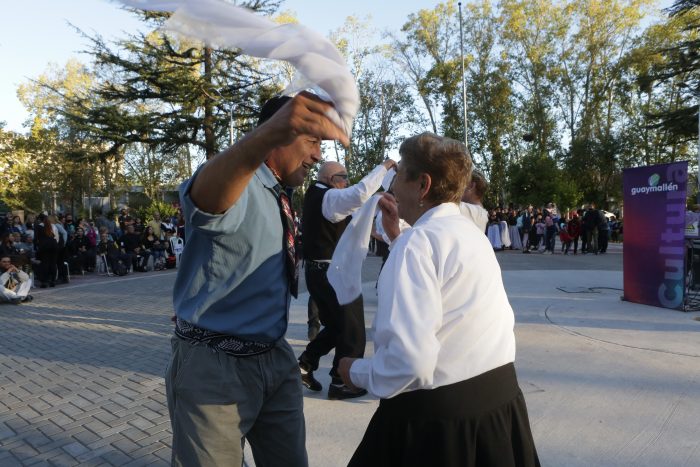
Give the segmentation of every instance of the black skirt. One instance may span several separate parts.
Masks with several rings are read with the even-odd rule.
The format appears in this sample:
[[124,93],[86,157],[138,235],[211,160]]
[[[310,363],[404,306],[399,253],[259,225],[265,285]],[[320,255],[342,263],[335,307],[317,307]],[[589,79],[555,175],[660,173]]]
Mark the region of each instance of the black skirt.
[[389,399],[382,399],[377,410],[372,418],[361,442],[349,463],[350,467],[429,466],[443,467],[488,466],[540,466],[531,432],[524,398],[518,386],[514,365],[510,363],[468,380],[430,390],[420,390],[404,393]]

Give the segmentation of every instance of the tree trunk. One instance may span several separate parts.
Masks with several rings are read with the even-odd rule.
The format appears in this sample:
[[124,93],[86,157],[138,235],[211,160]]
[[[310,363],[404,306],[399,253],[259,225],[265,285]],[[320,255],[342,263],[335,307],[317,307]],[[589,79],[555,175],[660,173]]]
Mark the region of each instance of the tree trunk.
[[[213,157],[218,151],[217,150],[213,125],[214,121],[213,110],[214,101],[205,93],[203,102],[204,110],[204,117],[203,122],[205,141],[205,148],[206,158],[209,159]],[[204,77],[207,87],[211,88],[212,82],[212,49],[208,47],[204,47]]]

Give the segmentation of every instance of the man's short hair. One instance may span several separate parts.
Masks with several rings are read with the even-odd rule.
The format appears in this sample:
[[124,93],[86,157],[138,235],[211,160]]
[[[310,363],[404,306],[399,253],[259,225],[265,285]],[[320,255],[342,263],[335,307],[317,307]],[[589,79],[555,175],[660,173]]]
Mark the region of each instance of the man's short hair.
[[486,180],[484,176],[481,172],[477,170],[473,170],[471,176],[471,181],[474,186],[473,190],[476,197],[477,196],[479,200],[483,199],[488,186]]
[[260,110],[257,125],[259,126],[269,119],[280,109],[289,101],[293,99],[291,98],[293,97],[281,95],[283,96],[275,96],[265,102]]

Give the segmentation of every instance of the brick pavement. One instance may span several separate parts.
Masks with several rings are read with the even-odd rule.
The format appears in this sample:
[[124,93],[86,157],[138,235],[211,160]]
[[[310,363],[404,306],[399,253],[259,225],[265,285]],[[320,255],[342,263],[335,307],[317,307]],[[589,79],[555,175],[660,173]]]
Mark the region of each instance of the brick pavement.
[[[170,353],[172,294],[175,271],[166,271],[107,278],[96,274],[74,277],[71,284],[50,289],[34,289],[34,302],[17,306],[0,305],[0,465],[108,466],[170,465],[171,435],[163,377]],[[364,280],[375,281],[381,259],[370,257],[363,271]],[[307,291],[301,273],[300,293]],[[289,324],[300,328],[300,336],[307,333],[299,323]],[[302,351],[298,344],[294,351]]]
[[123,278],[75,280],[70,285],[32,292],[36,300],[19,306],[3,305],[0,310],[0,465],[89,465],[169,465],[171,436],[162,377],[169,357],[169,338],[171,331],[171,291],[175,276],[173,272],[128,276]]

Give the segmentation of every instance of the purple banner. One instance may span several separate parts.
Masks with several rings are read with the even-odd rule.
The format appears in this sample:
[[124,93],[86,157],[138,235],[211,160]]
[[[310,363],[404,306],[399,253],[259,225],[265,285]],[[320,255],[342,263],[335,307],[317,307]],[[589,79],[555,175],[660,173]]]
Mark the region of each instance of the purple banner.
[[688,162],[684,161],[675,163],[627,169],[623,170],[624,216],[623,272],[625,300],[648,305],[683,310],[685,289],[685,227],[686,193],[688,173]]

